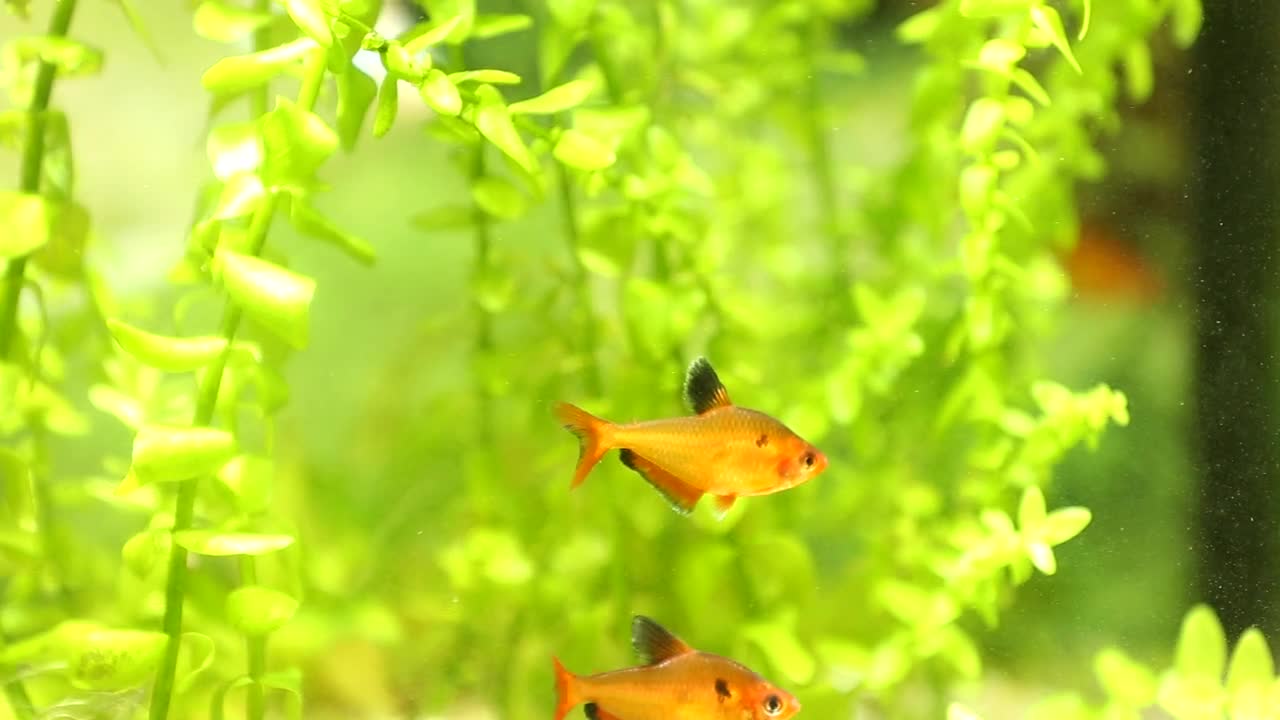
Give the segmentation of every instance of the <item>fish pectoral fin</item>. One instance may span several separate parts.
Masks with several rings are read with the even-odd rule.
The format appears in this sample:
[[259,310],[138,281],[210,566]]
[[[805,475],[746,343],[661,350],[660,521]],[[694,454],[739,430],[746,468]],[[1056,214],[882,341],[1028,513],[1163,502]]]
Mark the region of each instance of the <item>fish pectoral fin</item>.
[[717,519],[723,519],[732,508],[738,496],[733,495],[718,495],[714,497],[714,508]]
[[602,709],[595,703],[587,703],[584,707],[584,713],[588,720],[620,720],[617,716],[613,715]]
[[732,405],[727,391],[709,362],[705,357],[699,357],[691,365],[687,373],[684,388],[685,398],[691,409],[697,414],[701,415],[713,409]]
[[620,451],[620,458],[623,464],[638,473],[664,496],[677,512],[688,515],[692,511],[703,494],[703,491],[686,483],[647,459],[628,449]]

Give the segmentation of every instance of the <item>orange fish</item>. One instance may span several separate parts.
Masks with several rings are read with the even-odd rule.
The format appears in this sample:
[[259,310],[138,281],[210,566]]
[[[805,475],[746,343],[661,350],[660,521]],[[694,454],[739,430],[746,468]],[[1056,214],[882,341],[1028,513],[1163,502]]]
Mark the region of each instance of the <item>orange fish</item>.
[[636,667],[588,676],[579,676],[567,671],[558,659],[553,658],[557,699],[555,720],[562,720],[575,705],[585,703],[586,716],[592,720],[786,720],[800,711],[801,705],[795,698],[737,662],[713,654],[696,651],[648,617],[636,616],[632,624],[632,645],[644,664]]
[[703,494],[714,495],[717,513],[722,517],[740,496],[764,495],[794,487],[820,474],[828,464],[824,454],[775,419],[763,413],[731,404],[726,390],[708,360],[700,357],[690,365],[683,392],[695,415],[615,425],[568,403],[557,403],[556,415],[580,440],[580,455],[571,487],[577,487],[608,450],[618,448],[622,463],[642,476],[666,497],[677,512],[689,514]]

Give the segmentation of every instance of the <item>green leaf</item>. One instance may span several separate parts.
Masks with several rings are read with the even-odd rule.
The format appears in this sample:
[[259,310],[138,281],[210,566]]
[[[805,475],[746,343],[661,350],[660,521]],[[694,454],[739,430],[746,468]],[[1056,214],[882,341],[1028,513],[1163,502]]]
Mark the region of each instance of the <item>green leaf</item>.
[[1084,74],[1072,51],[1068,42],[1061,18],[1056,9],[1048,5],[1035,4],[1029,10],[1032,23],[1048,36],[1053,44],[1079,74]]
[[461,96],[452,80],[441,70],[434,68],[428,72],[424,81],[420,88],[420,94],[425,103],[434,111],[440,114],[450,116],[456,116],[460,114],[462,106]]
[[141,685],[156,671],[168,638],[164,633],[138,630],[96,628],[68,635],[64,640],[71,682],[81,688],[102,691],[121,690]]
[[336,116],[337,131],[343,148],[349,150],[353,148],[359,136],[362,125],[369,108],[377,94],[377,84],[373,79],[350,63],[336,77],[338,96]]
[[30,20],[30,0],[3,0],[6,11],[24,21]]
[[180,650],[185,651],[186,658],[184,662],[180,659],[181,667],[189,669],[178,678],[175,687],[175,695],[182,696],[189,691],[198,677],[211,667],[215,658],[215,644],[210,637],[201,633],[191,632],[184,632],[181,636]]
[[233,628],[250,637],[261,637],[277,630],[292,619],[299,605],[299,601],[280,591],[260,586],[244,586],[233,591],[228,595],[226,603],[227,620]]
[[309,333],[309,309],[315,290],[315,281],[262,259],[228,250],[220,247],[215,255],[213,272],[215,278],[221,281],[231,299],[255,320],[279,336],[296,349],[302,349],[307,345]]
[[928,41],[936,32],[942,21],[942,15],[939,8],[933,7],[917,13],[906,19],[896,28],[895,33],[899,40],[906,44],[919,44]]
[[618,265],[611,257],[590,248],[580,247],[577,252],[577,256],[582,265],[587,271],[605,278],[615,278],[621,275],[621,271]]
[[989,207],[991,195],[998,179],[998,172],[988,164],[976,163],[963,168],[960,177],[960,194],[961,204],[966,213],[975,217],[980,216]]
[[210,67],[201,77],[201,84],[207,90],[218,95],[236,94],[263,84],[281,74],[292,64],[298,61],[316,46],[311,40],[304,38],[259,52],[223,58]]
[[235,455],[235,439],[230,433],[219,429],[203,427],[182,427],[158,425],[144,425],[136,434],[133,445],[131,471],[140,483],[184,481],[213,473]]
[[216,177],[223,181],[238,173],[255,171],[263,162],[263,148],[258,123],[247,121],[220,125],[210,130],[206,144],[206,152]]
[[1226,664],[1226,642],[1222,627],[1215,613],[1207,605],[1197,605],[1185,617],[1182,624],[1176,650],[1175,668],[1179,674],[1189,679],[1197,678],[1217,683],[1221,681]]
[[971,18],[987,18],[1007,16],[1019,12],[1025,12],[1035,0],[961,0],[959,7],[961,15]]
[[492,176],[484,176],[473,181],[471,185],[471,194],[475,203],[488,214],[498,218],[513,219],[525,214],[526,200],[523,194],[511,183],[503,178]]
[[169,337],[150,333],[113,318],[107,320],[108,329],[118,344],[133,357],[150,366],[170,372],[189,372],[206,366],[227,348],[227,340],[220,336],[201,336],[185,338]]
[[1018,527],[1025,532],[1034,531],[1046,520],[1046,503],[1043,493],[1038,486],[1029,486],[1024,491],[1021,497],[1018,515]]
[[1097,654],[1093,666],[1095,675],[1109,698],[1129,708],[1143,708],[1155,702],[1157,690],[1156,678],[1150,670],[1130,658],[1120,650],[1108,647]]
[[383,137],[390,129],[394,123],[398,112],[398,90],[399,80],[394,74],[388,74],[384,79],[378,94],[373,127],[372,131],[375,138]]
[[245,217],[255,212],[266,195],[266,189],[258,175],[251,173],[241,173],[229,178],[223,188],[211,217],[215,221]]
[[613,149],[598,139],[583,132],[570,128],[563,132],[553,148],[553,156],[566,166],[588,171],[601,170],[612,166],[616,161],[616,155]]
[[313,208],[301,197],[294,197],[291,204],[290,220],[293,226],[302,234],[331,243],[362,264],[372,265],[377,253],[369,242],[337,227]]
[[1171,10],[1174,39],[1180,48],[1189,48],[1198,36],[1203,23],[1203,9],[1201,0],[1173,0]]
[[1046,575],[1052,575],[1056,573],[1056,559],[1052,549],[1048,544],[1037,540],[1026,543],[1025,548],[1028,559],[1030,559],[1034,567]]
[[337,134],[315,113],[302,109],[288,99],[278,97],[276,107],[261,119],[261,128],[265,157],[261,175],[265,185],[272,188],[306,189],[319,166],[335,152],[339,143]]
[[285,0],[286,10],[293,21],[305,34],[314,40],[322,47],[329,47],[333,42],[333,36],[329,18],[326,14],[319,0]]
[[1083,41],[1087,35],[1091,21],[1092,13],[1092,4],[1091,0],[1082,0],[1083,6],[1083,14],[1080,28],[1077,37],[1077,41]]
[[50,220],[49,241],[32,257],[43,271],[76,281],[82,277],[84,258],[84,244],[88,239],[88,230],[90,223],[87,210],[73,202],[63,202],[57,205],[52,205],[52,216]]
[[482,39],[494,37],[526,29],[532,25],[532,18],[526,15],[514,14],[476,14],[470,34],[472,38]]
[[448,39],[460,26],[465,18],[462,14],[452,16],[440,23],[430,27],[423,32],[406,40],[404,47],[411,55],[416,55]]
[[514,126],[509,112],[499,92],[490,85],[480,85],[476,91],[478,102],[475,118],[475,126],[485,138],[530,174],[537,173],[537,164]]
[[124,566],[138,578],[143,579],[147,578],[158,565],[166,553],[169,537],[168,532],[153,528],[149,528],[136,534],[124,543],[122,550],[122,558]]
[[586,25],[596,5],[596,0],[547,0],[547,7],[556,23],[569,28],[578,28]]
[[21,257],[33,252],[49,242],[52,222],[52,208],[44,197],[37,194],[0,190],[0,259],[5,259]]
[[1007,71],[1024,57],[1026,53],[1025,48],[1019,43],[1003,38],[990,39],[984,44],[979,53],[979,64],[990,69],[1002,71]]
[[271,21],[271,13],[253,11],[221,0],[205,0],[196,9],[193,20],[195,32],[202,37],[220,42],[229,43],[238,41],[248,36]]
[[294,544],[295,538],[289,535],[230,532],[215,530],[185,530],[174,533],[174,542],[193,553],[209,556],[257,556],[272,553],[288,547]]
[[1055,510],[1046,517],[1040,527],[1039,535],[1047,543],[1052,546],[1057,546],[1073,538],[1083,531],[1091,521],[1091,513],[1087,508],[1079,507],[1066,507]]
[[1122,63],[1125,75],[1127,92],[1130,98],[1137,103],[1145,102],[1150,97],[1154,87],[1153,66],[1149,49],[1145,41],[1138,40],[1129,44],[1122,57]]
[[410,222],[416,229],[427,231],[449,230],[467,228],[472,225],[474,215],[471,207],[460,205],[444,205],[414,215]]
[[103,60],[102,52],[70,38],[59,36],[34,36],[13,39],[6,48],[15,55],[20,63],[39,62],[52,65],[59,76],[67,77],[96,74],[100,71]]
[[1243,633],[1232,654],[1226,677],[1226,687],[1229,694],[1235,696],[1254,690],[1265,690],[1275,676],[1274,662],[1265,637],[1256,627],[1250,627]]
[[981,716],[970,710],[959,702],[953,702],[948,705],[946,717],[946,720],[982,720]]
[[520,76],[514,73],[493,69],[479,69],[449,73],[448,78],[456,85],[466,82],[501,84],[519,84],[521,80]]
[[979,154],[989,150],[1003,127],[1005,119],[1004,106],[1000,101],[990,98],[979,98],[971,104],[963,122],[961,133],[961,145],[969,153]]
[[272,483],[274,476],[274,465],[271,459],[254,455],[239,455],[223,466],[216,477],[236,496],[241,512],[248,514],[266,512],[269,508]]
[[[1049,106],[1050,99],[1046,91],[1033,74],[1022,68],[1014,68],[1010,74],[1010,80],[1032,98],[1043,106]],[[1017,123],[1018,119],[1009,112],[1012,119]]]
[[589,79],[578,79],[558,86],[538,96],[514,103],[508,107],[512,114],[552,114],[561,112],[581,105],[595,89],[596,81]]
[[793,608],[780,613],[772,622],[747,625],[743,630],[744,637],[753,642],[774,668],[791,683],[806,685],[812,681],[816,672],[816,661],[812,653],[800,643],[795,630],[796,612]]

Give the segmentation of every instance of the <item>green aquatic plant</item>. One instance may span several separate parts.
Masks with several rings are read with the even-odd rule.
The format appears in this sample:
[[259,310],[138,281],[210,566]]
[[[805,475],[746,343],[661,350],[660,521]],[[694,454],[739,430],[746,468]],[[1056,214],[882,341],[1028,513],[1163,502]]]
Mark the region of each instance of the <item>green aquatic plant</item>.
[[1158,709],[1179,720],[1197,720],[1205,718],[1227,718],[1231,720],[1274,718],[1280,714],[1280,685],[1267,639],[1256,627],[1245,630],[1229,653],[1227,639],[1216,614],[1209,606],[1199,605],[1188,612],[1182,622],[1171,665],[1162,669],[1139,662],[1117,647],[1107,647],[1095,655],[1092,669],[1102,693],[1102,702],[1093,702],[1076,693],[1058,693],[1037,703],[1027,716],[1039,720],[1090,720],[1096,718],[1138,718],[1145,712]]
[[[0,549],[13,570],[4,588],[0,672],[14,716],[80,701],[167,717],[292,714],[314,716],[484,709],[504,717],[539,717],[551,709],[550,654],[584,670],[625,660],[612,637],[637,612],[689,629],[690,641],[776,676],[818,718],[870,707],[889,717],[969,715],[949,700],[955,682],[983,677],[981,639],[1034,574],[1053,575],[1092,513],[1063,503],[1052,474],[1068,452],[1129,421],[1124,395],[1104,384],[1078,391],[1044,376],[1034,352],[1060,310],[1067,287],[1055,255],[1075,238],[1075,186],[1104,172],[1095,134],[1115,126],[1121,94],[1136,103],[1152,93],[1151,37],[1167,19],[1184,47],[1199,28],[1196,0],[1044,3],[1040,0],[944,0],[898,27],[913,81],[900,134],[873,158],[850,111],[882,92],[847,39],[862,32],[869,1],[549,0],[491,12],[472,0],[424,0],[427,19],[391,36],[373,30],[380,4],[371,0],[201,1],[190,19],[201,38],[253,46],[216,62],[201,75],[212,101],[205,147],[214,179],[200,192],[183,259],[168,274],[180,297],[119,304],[82,253],[89,215],[73,202],[66,117],[36,102],[53,77],[95,71],[102,55],[64,36],[74,2],[60,0],[48,36],[10,40],[2,75],[18,109],[0,114],[0,139],[44,171],[0,198],[0,254],[7,272],[0,298],[0,431],[5,500]],[[341,147],[361,159],[367,133],[431,153],[403,184],[425,282],[450,298],[412,311],[429,317],[389,358],[335,460],[312,458],[276,419],[295,391],[284,378],[291,355],[310,344],[312,299],[330,292],[285,253],[290,229],[369,265],[374,247],[321,213],[324,168]],[[832,458],[822,478],[782,494],[739,502],[722,522],[707,507],[681,518],[619,463],[605,462],[587,485],[569,493],[574,448],[549,411],[557,399],[618,420],[675,415],[688,360],[707,353],[737,400],[776,415]],[[335,644],[372,662],[343,662],[352,690],[325,667]],[[375,53],[385,75],[378,83],[352,61],[359,49]],[[70,365],[89,376],[81,399],[59,389]],[[83,310],[36,313],[69,293],[88,298]],[[94,468],[50,462],[54,447],[75,448]],[[1107,675],[1141,676],[1109,654]],[[424,114],[426,134],[391,133]],[[1201,693],[1174,683],[1170,703]],[[1262,665],[1251,639],[1249,678]],[[19,306],[24,286],[41,302]]]

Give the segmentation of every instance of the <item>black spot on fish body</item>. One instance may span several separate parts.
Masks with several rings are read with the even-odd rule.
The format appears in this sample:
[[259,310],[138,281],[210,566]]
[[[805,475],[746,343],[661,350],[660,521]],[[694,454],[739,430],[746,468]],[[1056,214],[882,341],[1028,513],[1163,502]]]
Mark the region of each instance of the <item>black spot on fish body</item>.
[[757,447],[762,448],[768,444],[769,440],[767,434],[761,434],[757,439],[755,443]]
[[732,696],[726,680],[722,678],[717,678],[715,681],[715,690],[719,700],[722,704]]

